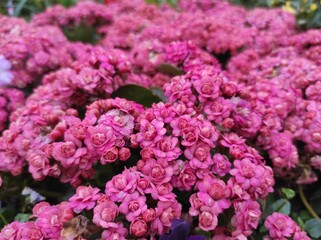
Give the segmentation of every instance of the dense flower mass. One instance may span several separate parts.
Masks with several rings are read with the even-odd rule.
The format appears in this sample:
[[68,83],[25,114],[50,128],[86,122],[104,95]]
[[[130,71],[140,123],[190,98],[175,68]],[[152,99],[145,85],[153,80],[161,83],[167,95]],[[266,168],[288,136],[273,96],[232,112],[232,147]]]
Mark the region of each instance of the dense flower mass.
[[[103,239],[167,239],[178,234],[181,227],[190,229],[184,231],[184,239],[205,239],[197,233],[206,231],[213,240],[240,240],[253,238],[264,221],[264,239],[311,239],[289,216],[276,212],[266,217],[264,204],[268,195],[275,191],[275,177],[301,184],[309,184],[317,181],[321,165],[321,62],[319,57],[321,42],[321,30],[313,30],[303,33],[297,32],[294,16],[279,9],[247,9],[216,0],[181,0],[176,9],[163,5],[159,7],[147,4],[142,0],[126,1],[109,1],[104,5],[89,1],[81,1],[73,7],[54,6],[35,16],[28,22],[18,18],[0,16],[0,173],[0,188],[6,189],[8,175],[27,177],[34,184],[53,181],[73,189],[73,193],[53,202],[50,198],[33,206],[29,222],[12,221],[1,230],[0,240],[19,239],[45,240],[86,239],[91,236]],[[146,105],[142,96],[121,98],[118,91],[132,83],[161,93],[163,101]],[[65,35],[66,31],[86,26],[96,30],[97,45],[71,41]]]

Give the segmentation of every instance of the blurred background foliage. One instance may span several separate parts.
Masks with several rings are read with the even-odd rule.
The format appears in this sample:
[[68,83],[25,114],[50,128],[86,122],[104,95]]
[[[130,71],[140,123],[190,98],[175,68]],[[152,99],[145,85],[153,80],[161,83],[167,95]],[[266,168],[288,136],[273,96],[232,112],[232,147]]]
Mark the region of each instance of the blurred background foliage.
[[[250,8],[257,7],[268,7],[266,8],[280,7],[287,11],[291,12],[297,16],[298,25],[303,29],[316,28],[321,28],[321,0],[230,0],[230,2]],[[49,7],[55,4],[59,4],[63,5],[67,7],[74,5],[78,0],[0,0],[0,13],[15,16],[21,16],[28,19],[35,13],[40,12]],[[149,3],[160,5],[167,3],[174,7],[177,5],[178,0],[145,0]],[[99,2],[104,2],[104,0],[95,0]],[[106,2],[109,0],[105,0]]]

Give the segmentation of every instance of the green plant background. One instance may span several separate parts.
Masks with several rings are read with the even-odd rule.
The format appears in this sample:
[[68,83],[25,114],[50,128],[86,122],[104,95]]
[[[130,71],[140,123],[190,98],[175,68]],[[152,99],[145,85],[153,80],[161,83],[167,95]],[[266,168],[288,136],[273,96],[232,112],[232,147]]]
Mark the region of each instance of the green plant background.
[[[277,7],[281,7],[286,10],[292,12],[296,15],[298,24],[302,29],[317,28],[321,27],[321,0],[253,0],[230,0],[230,2],[250,8],[257,7],[265,7],[270,8]],[[8,8],[13,7],[13,12],[12,10],[11,15],[17,16],[21,16],[28,19],[35,13],[40,12],[49,7],[55,4],[59,4],[63,5],[67,7],[74,5],[78,0],[0,0],[0,13],[4,14],[8,14]],[[174,7],[177,5],[178,0],[145,0],[149,3],[161,5],[167,3]],[[95,0],[99,2],[103,2],[103,0]]]

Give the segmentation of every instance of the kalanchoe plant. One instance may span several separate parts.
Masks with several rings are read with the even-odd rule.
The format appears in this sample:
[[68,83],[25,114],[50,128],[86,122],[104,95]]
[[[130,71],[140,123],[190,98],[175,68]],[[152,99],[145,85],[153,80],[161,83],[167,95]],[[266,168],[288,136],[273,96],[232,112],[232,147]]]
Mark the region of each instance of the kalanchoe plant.
[[[0,169],[3,181],[0,191],[0,219],[4,226],[0,234],[0,240],[19,239],[27,240],[100,239],[156,239],[160,238],[199,239],[204,236],[189,236],[189,232],[202,233],[213,240],[226,239],[309,239],[304,228],[311,237],[319,238],[321,234],[318,230],[320,209],[310,207],[321,198],[318,192],[308,199],[305,194],[319,187],[321,143],[320,67],[321,37],[319,29],[298,33],[293,15],[280,9],[247,9],[232,5],[225,1],[195,0],[180,0],[176,10],[165,5],[159,7],[147,4],[142,0],[125,1],[110,1],[105,5],[83,1],[70,8],[56,6],[36,15],[28,22],[18,18],[0,16],[0,76],[7,86],[0,87]],[[96,46],[71,40],[64,35],[84,26],[93,29],[101,36]],[[21,192],[26,186],[45,197],[46,201],[33,205]],[[297,195],[288,189],[297,189]],[[301,211],[304,206],[309,212]]]

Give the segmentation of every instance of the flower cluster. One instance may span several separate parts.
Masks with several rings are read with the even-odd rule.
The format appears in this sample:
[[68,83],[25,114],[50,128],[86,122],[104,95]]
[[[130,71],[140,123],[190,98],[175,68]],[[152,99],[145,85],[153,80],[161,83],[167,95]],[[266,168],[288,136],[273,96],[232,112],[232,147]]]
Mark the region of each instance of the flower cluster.
[[[159,7],[147,4],[142,0],[127,1],[123,0],[104,5],[83,1],[70,8],[55,6],[33,17],[30,22],[15,18],[0,17],[0,170],[16,176],[28,171],[33,180],[39,181],[56,179],[75,188],[75,193],[64,202],[42,202],[35,205],[29,222],[22,223],[15,221],[2,228],[0,239],[77,239],[82,240],[92,235],[107,239],[151,239],[166,238],[175,235],[175,223],[181,219],[191,226],[192,234],[200,229],[209,233],[213,240],[228,239],[247,239],[263,220],[261,203],[274,191],[275,176],[294,179],[300,184],[313,182],[318,179],[312,168],[321,170],[321,82],[319,53],[321,44],[320,31],[316,29],[305,34],[296,32],[294,16],[279,9],[270,10],[260,9],[247,10],[219,0],[181,0],[177,10],[165,5]],[[118,87],[133,83],[146,87],[163,87],[167,102],[154,103],[149,109],[135,102],[113,96]],[[288,216],[273,212],[264,222],[269,234],[265,239],[310,239]],[[94,27],[101,38],[96,46],[67,40],[62,30],[84,26]]]
[[269,232],[269,235],[264,237],[264,239],[268,240],[279,239],[284,239],[303,240],[308,240],[310,239],[306,234],[305,232],[301,230],[299,226],[288,216],[280,213],[276,212],[266,218],[264,225]]

